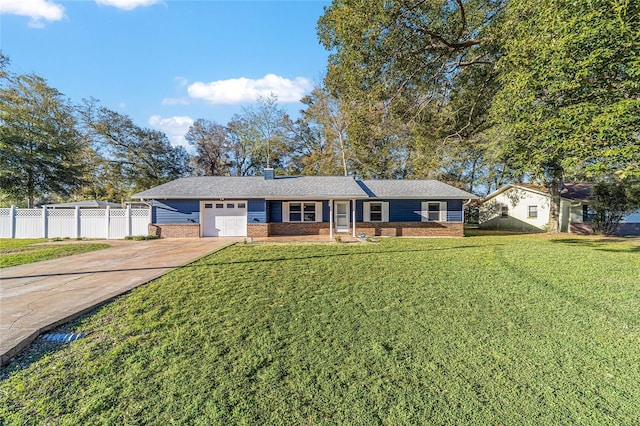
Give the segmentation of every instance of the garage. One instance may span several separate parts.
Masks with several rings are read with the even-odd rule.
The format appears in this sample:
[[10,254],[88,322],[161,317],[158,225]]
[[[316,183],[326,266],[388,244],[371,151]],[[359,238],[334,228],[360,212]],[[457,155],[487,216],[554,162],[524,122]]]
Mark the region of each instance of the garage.
[[201,203],[202,221],[202,233],[203,237],[222,237],[243,236],[247,235],[247,201],[207,201]]

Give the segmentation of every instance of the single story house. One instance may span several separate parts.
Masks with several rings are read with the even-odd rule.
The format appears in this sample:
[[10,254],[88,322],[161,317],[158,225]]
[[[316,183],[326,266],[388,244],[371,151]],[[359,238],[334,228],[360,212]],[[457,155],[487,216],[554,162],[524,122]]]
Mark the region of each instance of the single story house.
[[[484,229],[499,229],[532,232],[538,232],[546,230],[549,219],[551,197],[547,188],[533,184],[516,183],[503,186],[483,199],[479,207],[479,228]],[[591,223],[594,212],[592,204],[591,190],[594,184],[582,183],[565,183],[560,192],[561,201],[560,212],[560,226],[561,232],[584,234],[593,233]],[[616,234],[625,235],[640,235],[640,212],[624,217]]]
[[304,235],[332,235],[343,233],[355,236],[463,236],[464,204],[479,197],[436,180],[361,180],[344,176],[275,176],[273,169],[267,168],[263,177],[238,177],[206,176],[181,178],[133,195],[152,205],[152,221],[149,232],[164,237],[196,237],[241,236],[256,237]]

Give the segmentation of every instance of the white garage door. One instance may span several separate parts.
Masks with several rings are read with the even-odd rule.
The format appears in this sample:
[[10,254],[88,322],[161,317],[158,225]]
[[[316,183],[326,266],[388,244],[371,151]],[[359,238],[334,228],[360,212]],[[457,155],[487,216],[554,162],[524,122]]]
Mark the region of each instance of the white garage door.
[[202,209],[203,236],[210,237],[247,236],[247,203],[244,201],[225,201],[223,202],[202,202]]

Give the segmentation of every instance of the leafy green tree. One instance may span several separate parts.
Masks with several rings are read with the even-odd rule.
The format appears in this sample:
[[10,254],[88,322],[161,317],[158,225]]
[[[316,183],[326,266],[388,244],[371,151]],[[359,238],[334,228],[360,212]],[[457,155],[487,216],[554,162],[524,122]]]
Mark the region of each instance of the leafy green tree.
[[134,192],[146,189],[189,174],[191,170],[189,163],[189,155],[182,146],[173,147],[164,133],[155,130],[142,128],[134,124],[129,117],[96,105],[95,101],[88,101],[80,110],[84,125],[85,135],[92,143],[94,150],[102,159],[95,170],[95,182],[99,185],[106,182],[114,186],[112,189],[102,188],[117,194],[117,200],[127,199]]
[[[349,119],[348,135],[360,174],[371,176],[449,177],[456,181],[464,179],[479,180],[483,171],[489,170],[489,163],[494,157],[484,155],[488,138],[480,136],[487,130],[487,113],[493,93],[498,89],[493,66],[499,52],[492,26],[500,14],[505,2],[492,0],[420,1],[369,2],[362,1],[334,1],[319,20],[318,31],[321,42],[331,52],[325,83],[332,94],[340,99],[343,112]],[[455,182],[472,189],[475,182]],[[461,155],[472,157],[469,161],[457,159]]]
[[258,97],[256,105],[243,108],[242,114],[235,115],[227,126],[231,131],[231,152],[233,166],[236,175],[253,175],[261,173],[263,167],[269,166],[286,170],[291,160],[292,148],[291,120],[285,111],[278,106],[277,98],[274,94],[268,97]]
[[544,181],[551,191],[552,199],[549,230],[559,231],[559,189],[566,175],[579,174],[582,169],[591,177],[615,174],[624,177],[640,174],[640,58],[638,47],[640,43],[640,2],[544,0],[533,2],[526,0],[509,0],[500,29],[503,54],[497,66],[501,88],[492,102],[492,117],[495,124],[493,137],[502,147],[504,158],[515,171]]
[[68,195],[84,183],[82,179],[86,164],[82,161],[83,143],[76,127],[76,121],[73,108],[58,90],[51,88],[43,78],[34,74],[26,75],[15,75],[5,70],[6,63],[4,63],[0,79],[0,167],[0,186],[5,193],[15,199],[26,198],[28,207],[34,207],[36,197],[45,194]]
[[340,101],[323,88],[315,88],[310,95],[304,97],[301,102],[306,105],[306,109],[302,110],[302,116],[295,124],[294,131],[296,143],[295,148],[301,174],[320,175],[330,175],[341,174],[347,176],[350,172],[352,159],[347,135],[348,121],[341,109]]
[[228,128],[217,123],[203,119],[198,119],[189,128],[185,136],[187,142],[195,148],[196,154],[194,158],[196,166],[195,172],[199,175],[218,176],[229,174],[229,157],[228,153],[230,136]]
[[596,233],[607,235],[615,234],[620,222],[624,216],[640,209],[640,184],[629,179],[623,181],[617,180],[601,181],[594,186],[592,192],[594,203],[595,214],[593,220],[593,228]]

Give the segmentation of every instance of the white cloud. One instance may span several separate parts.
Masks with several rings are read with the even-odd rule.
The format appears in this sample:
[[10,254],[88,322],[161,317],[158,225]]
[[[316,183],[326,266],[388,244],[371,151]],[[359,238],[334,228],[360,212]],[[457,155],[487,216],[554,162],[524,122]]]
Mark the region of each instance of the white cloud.
[[154,115],[149,118],[149,124],[152,128],[164,132],[171,141],[172,145],[176,146],[181,145],[188,149],[188,144],[185,138],[185,136],[190,126],[194,123],[193,119],[187,116],[173,116],[164,118],[158,115]]
[[207,83],[196,82],[188,86],[188,93],[191,98],[204,100],[213,104],[235,104],[247,102],[255,102],[259,96],[267,97],[273,94],[277,96],[279,102],[297,102],[307,93],[313,89],[313,82],[305,78],[299,77],[292,80],[272,74],[267,74],[263,78],[257,79],[240,78],[236,79],[220,80]]
[[139,7],[143,7],[152,5],[162,3],[162,0],[95,0],[96,3],[100,5],[109,6],[115,7],[122,10],[130,11],[135,9]]
[[187,105],[189,104],[189,100],[185,98],[166,98],[162,99],[161,104],[164,106],[183,105]]
[[35,28],[42,28],[44,25],[44,21],[57,21],[61,20],[65,17],[64,12],[64,6],[47,0],[2,0],[0,3],[0,14],[11,14],[23,16],[28,16],[30,19],[29,26]]

